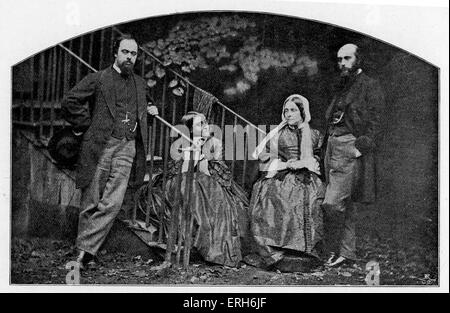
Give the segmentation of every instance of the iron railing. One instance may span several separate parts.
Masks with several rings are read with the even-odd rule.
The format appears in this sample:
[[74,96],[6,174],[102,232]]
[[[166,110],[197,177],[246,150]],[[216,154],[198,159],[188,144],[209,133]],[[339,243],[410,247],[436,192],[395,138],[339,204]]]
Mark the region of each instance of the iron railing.
[[[103,68],[112,63],[114,38],[121,33],[116,27],[103,29],[66,41],[30,57],[13,68],[13,88],[12,121],[14,128],[29,128],[33,130],[37,141],[45,145],[56,129],[67,126],[61,115],[61,102],[66,92],[91,71]],[[160,117],[154,118],[148,130],[149,145],[148,163],[149,197],[150,201],[152,179],[155,174],[155,161],[160,162],[163,179],[162,189],[166,186],[170,144],[177,138],[171,138],[170,133],[184,114],[193,109],[193,97],[195,92],[206,92],[166,65],[144,47],[140,47],[140,53],[135,71],[143,77],[157,66],[165,67],[165,75],[151,89],[151,95],[160,110]],[[249,159],[249,141],[255,139],[250,139],[248,130],[252,129],[262,136],[265,132],[219,101],[214,104],[213,123],[224,129],[226,124],[232,124],[232,147],[231,158],[228,162],[236,181],[243,186],[249,183],[246,175],[247,163]],[[180,203],[184,203],[183,208],[175,208],[168,236],[167,253],[169,259],[177,237],[179,248],[183,237],[189,247],[190,234],[181,235],[180,228],[184,225],[186,233],[192,229],[192,215],[189,210],[190,191]],[[238,127],[247,127],[243,134],[244,153],[240,168],[240,174],[236,169],[238,144],[237,131]],[[174,79],[179,80],[185,91],[182,95],[176,95],[169,91],[168,83]],[[163,201],[159,213],[162,222],[165,209],[165,201]],[[163,240],[163,222],[159,228],[159,243]],[[150,212],[147,208],[145,220],[147,227],[149,224]],[[184,257],[189,263],[189,249],[185,249]],[[188,180],[188,189],[196,188],[194,183]],[[187,177],[194,178],[191,168]],[[180,248],[177,253],[177,263],[180,258]],[[136,219],[136,210],[132,214],[132,219]]]

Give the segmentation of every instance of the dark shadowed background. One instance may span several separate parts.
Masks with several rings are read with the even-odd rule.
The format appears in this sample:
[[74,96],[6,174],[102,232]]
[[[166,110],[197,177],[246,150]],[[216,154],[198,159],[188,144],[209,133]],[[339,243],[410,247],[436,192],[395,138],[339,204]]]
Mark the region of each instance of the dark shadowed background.
[[[292,93],[300,93],[309,99],[313,126],[324,131],[324,114],[333,94],[333,85],[336,79],[336,52],[344,43],[353,42],[360,46],[364,54],[364,71],[381,82],[386,94],[387,104],[384,119],[384,136],[378,156],[378,189],[379,201],[373,205],[361,208],[360,231],[374,232],[377,236],[393,238],[399,246],[418,239],[429,248],[430,257],[436,267],[438,240],[438,104],[439,69],[407,52],[378,40],[353,31],[317,22],[283,16],[243,13],[198,13],[146,19],[117,26],[122,30],[135,34],[142,43],[168,39],[175,30],[184,24],[193,27],[214,23],[216,16],[220,20],[237,16],[251,25],[230,38],[225,38],[221,42],[231,54],[240,51],[239,61],[234,63],[227,58],[215,59],[204,69],[199,68],[187,74],[194,83],[212,93],[225,103],[255,124],[275,124],[279,122],[281,105],[285,98]],[[294,53],[296,60],[302,57],[308,61],[302,67],[292,70],[298,62],[283,62],[283,53]],[[236,93],[226,92],[243,80],[251,87],[235,88]],[[255,53],[248,41],[252,35],[258,44]],[[231,63],[238,68],[233,72],[221,70]],[[247,63],[252,63],[254,76],[246,73]],[[249,56],[250,62],[245,61],[245,56]],[[269,65],[263,65],[268,58]]]
[[[333,95],[333,87],[337,78],[336,65],[336,52],[342,45],[351,42],[360,46],[364,57],[363,68],[368,75],[379,80],[386,94],[386,110],[383,118],[384,132],[378,155],[378,201],[372,205],[359,207],[359,234],[370,233],[372,238],[390,239],[394,247],[419,244],[426,251],[421,257],[430,271],[436,271],[438,264],[438,148],[439,68],[401,49],[354,31],[323,23],[285,16],[251,13],[213,12],[174,15],[144,19],[116,26],[122,31],[134,34],[141,44],[172,68],[190,79],[193,83],[216,96],[222,102],[255,124],[276,124],[280,122],[281,105],[286,97],[294,93],[300,93],[309,99],[312,118],[312,126],[324,132],[325,126],[324,113]],[[145,76],[151,84],[158,84],[162,74],[156,69]],[[14,69],[15,83],[24,84],[20,79],[21,67],[17,65]]]

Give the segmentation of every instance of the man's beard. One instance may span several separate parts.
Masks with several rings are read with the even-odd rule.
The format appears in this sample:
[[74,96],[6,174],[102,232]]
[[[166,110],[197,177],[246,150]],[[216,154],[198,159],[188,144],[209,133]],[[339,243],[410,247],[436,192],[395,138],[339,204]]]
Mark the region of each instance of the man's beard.
[[343,67],[340,71],[340,76],[343,77],[352,76],[356,75],[357,72],[359,68],[359,66],[354,66],[357,64],[355,64],[350,68]]
[[121,63],[119,66],[122,75],[126,76],[130,75],[133,71],[134,64],[130,62],[130,63],[127,64],[126,60],[125,62]]
[[347,87],[347,86],[353,82],[355,77],[356,77],[358,71],[358,67],[353,67],[349,69],[348,68],[346,69],[341,70],[339,78],[338,87],[340,89]]

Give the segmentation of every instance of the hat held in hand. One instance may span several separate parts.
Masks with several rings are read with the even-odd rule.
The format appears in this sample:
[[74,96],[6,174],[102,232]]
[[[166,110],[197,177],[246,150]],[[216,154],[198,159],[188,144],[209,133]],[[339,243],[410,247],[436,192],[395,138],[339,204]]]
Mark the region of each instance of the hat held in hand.
[[81,143],[82,136],[77,136],[73,133],[72,128],[66,127],[53,135],[48,144],[48,149],[51,156],[57,163],[61,167],[73,169],[77,161],[79,155]]

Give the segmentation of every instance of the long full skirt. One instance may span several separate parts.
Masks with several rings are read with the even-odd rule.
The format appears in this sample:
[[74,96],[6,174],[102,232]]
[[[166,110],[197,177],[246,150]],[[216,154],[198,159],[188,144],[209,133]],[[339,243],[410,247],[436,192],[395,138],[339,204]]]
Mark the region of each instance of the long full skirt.
[[[192,238],[192,245],[202,257],[206,261],[227,266],[236,267],[242,259],[240,236],[244,236],[247,219],[248,200],[244,191],[233,181],[227,187],[220,183],[217,179],[201,172],[196,172],[192,192],[193,197],[189,203],[194,220]],[[163,219],[164,238],[167,239],[171,214],[177,203],[177,194],[181,194],[181,199],[186,199],[186,186],[187,174],[183,172],[181,182],[175,177],[167,180],[164,192],[162,186],[162,179],[155,183],[152,189],[153,204],[150,221],[158,230],[159,226],[159,211],[164,197],[165,201],[165,211]]]
[[254,184],[249,209],[249,214],[252,236],[255,242],[255,251],[263,260],[265,266],[269,266],[278,262],[287,254],[299,254],[314,257],[318,257],[317,247],[323,236],[323,225],[321,204],[324,197],[324,185],[316,174],[303,171],[285,171],[278,173],[275,177],[261,179]]

